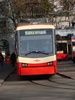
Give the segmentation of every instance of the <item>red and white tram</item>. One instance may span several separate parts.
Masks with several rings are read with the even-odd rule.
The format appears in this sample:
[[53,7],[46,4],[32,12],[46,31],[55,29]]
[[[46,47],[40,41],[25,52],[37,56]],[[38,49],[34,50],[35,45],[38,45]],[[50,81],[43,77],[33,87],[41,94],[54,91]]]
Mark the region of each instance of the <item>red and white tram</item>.
[[17,58],[17,73],[19,76],[34,75],[52,75],[57,73],[57,60],[56,55],[55,40],[55,27],[53,25],[49,24],[39,24],[35,23],[37,24],[25,24],[21,25],[23,24],[17,26],[16,31],[17,31],[16,36],[16,48],[18,57]]
[[71,38],[72,44],[72,59],[75,64],[75,36],[74,34]]
[[57,59],[60,60],[68,60],[68,44],[67,40],[65,40],[61,39],[63,40],[59,40],[55,41],[57,42]]

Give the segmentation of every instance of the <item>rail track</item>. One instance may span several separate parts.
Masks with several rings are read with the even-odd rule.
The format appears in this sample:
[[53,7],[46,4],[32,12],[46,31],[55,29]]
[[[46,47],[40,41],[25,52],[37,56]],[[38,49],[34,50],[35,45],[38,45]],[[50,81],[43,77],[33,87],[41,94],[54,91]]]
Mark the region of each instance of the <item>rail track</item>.
[[[75,81],[75,78],[71,75],[75,75],[75,74],[73,74],[75,71],[75,64],[71,61],[60,61],[62,62],[58,62],[58,73],[52,77],[48,76],[43,76],[39,77],[41,76],[35,77],[37,76],[33,77],[27,77],[19,78],[16,74],[16,70],[13,70],[15,71],[10,74],[12,75],[9,75],[5,81],[4,81],[2,85],[6,84],[9,85],[7,84],[12,85],[16,85],[17,83],[18,86],[22,85],[33,84],[31,85],[35,84],[41,86],[50,87],[57,88],[62,89],[60,88],[65,89],[70,89],[75,90],[75,83],[74,85]],[[63,87],[66,86],[66,88]],[[14,78],[15,77],[17,78]]]

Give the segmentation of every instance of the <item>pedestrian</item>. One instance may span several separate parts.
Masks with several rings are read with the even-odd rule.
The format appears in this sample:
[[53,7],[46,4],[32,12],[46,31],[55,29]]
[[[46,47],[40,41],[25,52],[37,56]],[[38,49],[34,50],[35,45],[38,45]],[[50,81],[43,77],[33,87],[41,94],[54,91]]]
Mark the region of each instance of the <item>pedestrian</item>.
[[0,64],[2,70],[3,68],[4,58],[1,52],[0,53]]
[[10,57],[11,63],[14,68],[16,65],[16,55],[15,51],[13,52],[12,53]]

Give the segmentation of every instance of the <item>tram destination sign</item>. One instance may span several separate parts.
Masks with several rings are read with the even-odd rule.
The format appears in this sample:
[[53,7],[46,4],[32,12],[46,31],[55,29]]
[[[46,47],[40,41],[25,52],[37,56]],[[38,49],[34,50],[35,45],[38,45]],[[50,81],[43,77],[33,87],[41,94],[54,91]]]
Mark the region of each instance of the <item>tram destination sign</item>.
[[50,29],[46,29],[42,30],[20,30],[20,36],[24,36],[27,35],[25,36],[32,35],[45,35],[53,33],[52,32],[52,30]]
[[25,31],[25,35],[33,35],[42,34],[46,34],[46,31],[44,30],[40,31],[38,30],[36,31]]

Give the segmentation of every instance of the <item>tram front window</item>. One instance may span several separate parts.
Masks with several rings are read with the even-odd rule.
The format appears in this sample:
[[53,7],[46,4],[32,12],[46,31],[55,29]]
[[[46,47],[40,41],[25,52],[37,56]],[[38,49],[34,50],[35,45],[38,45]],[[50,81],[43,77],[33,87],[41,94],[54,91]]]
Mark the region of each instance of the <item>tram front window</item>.
[[30,52],[36,51],[37,53],[38,51],[41,52],[49,54],[52,54],[53,52],[53,41],[52,36],[53,38],[52,34],[47,34],[45,35],[34,35],[30,36],[32,35],[28,36],[21,36],[20,39],[20,50],[19,54],[22,56]]

